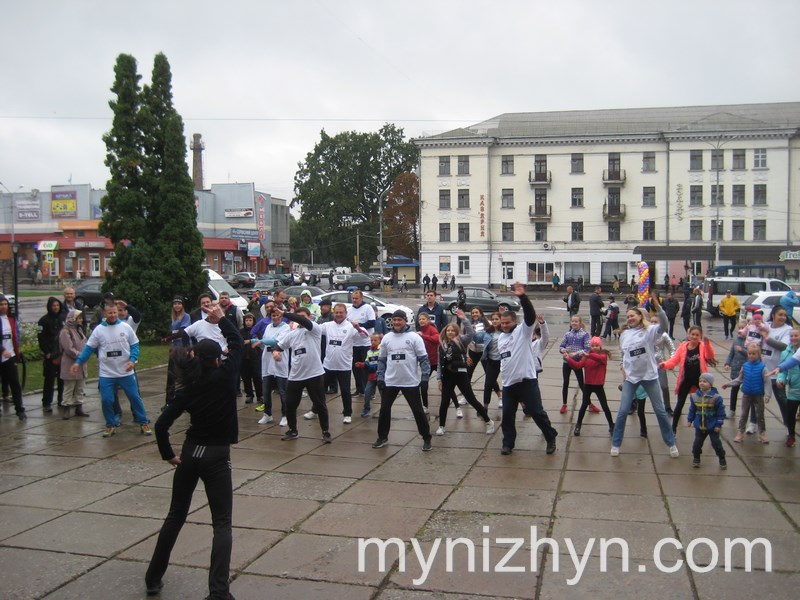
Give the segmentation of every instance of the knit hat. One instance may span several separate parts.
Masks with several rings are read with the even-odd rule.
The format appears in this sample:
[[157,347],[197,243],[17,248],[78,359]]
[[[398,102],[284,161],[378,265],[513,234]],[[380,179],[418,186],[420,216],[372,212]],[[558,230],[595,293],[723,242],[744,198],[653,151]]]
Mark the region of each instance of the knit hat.
[[409,320],[408,319],[406,314],[403,310],[397,309],[399,310],[394,311],[392,315],[392,318],[401,318],[405,321]]
[[602,348],[603,344],[602,338],[599,337],[599,336],[595,336],[590,339],[590,346],[596,345]]
[[194,346],[193,349],[196,356],[203,360],[215,359],[220,357],[222,353],[222,349],[218,342],[210,339],[203,339]]
[[714,375],[711,373],[702,373],[699,378],[699,380],[704,380],[708,382],[713,388],[714,384]]

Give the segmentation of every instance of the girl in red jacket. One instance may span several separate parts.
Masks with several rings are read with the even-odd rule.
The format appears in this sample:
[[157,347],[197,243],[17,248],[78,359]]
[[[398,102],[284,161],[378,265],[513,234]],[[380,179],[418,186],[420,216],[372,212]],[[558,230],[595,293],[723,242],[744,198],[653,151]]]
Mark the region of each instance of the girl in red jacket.
[[604,388],[607,365],[611,352],[602,348],[602,338],[595,336],[590,339],[590,353],[580,353],[580,359],[576,361],[566,348],[561,350],[568,365],[574,369],[583,369],[584,384],[583,389],[583,398],[574,432],[574,436],[580,436],[581,427],[584,416],[591,403],[590,398],[592,393],[596,394],[609,426],[609,433],[613,433],[614,424],[607,400]]

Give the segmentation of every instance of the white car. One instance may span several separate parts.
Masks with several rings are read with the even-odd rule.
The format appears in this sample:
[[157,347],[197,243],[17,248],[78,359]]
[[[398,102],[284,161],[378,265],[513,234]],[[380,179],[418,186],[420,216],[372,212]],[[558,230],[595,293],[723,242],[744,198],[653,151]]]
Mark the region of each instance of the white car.
[[[374,297],[367,293],[363,293],[364,302],[372,305],[375,310],[377,318],[382,319],[386,322],[387,329],[391,329],[391,321],[392,313],[397,310],[405,311],[409,325],[414,323],[414,311],[407,306],[389,303],[383,301]],[[330,300],[333,304],[342,303],[349,309],[352,305],[352,293],[345,291],[334,291],[315,296],[311,300],[317,304],[324,299]]]
[[[768,319],[771,312],[775,305],[780,305],[780,299],[788,293],[788,291],[762,291],[747,297],[740,307],[740,319],[744,321],[748,321],[752,319],[753,312],[760,309],[764,314],[764,320]],[[796,323],[800,317],[800,311],[793,311],[793,318]]]
[[220,292],[227,291],[232,303],[240,308],[243,312],[247,310],[248,301],[238,294],[222,276],[214,270],[207,268],[203,270],[207,273],[209,278],[208,291],[218,301]]

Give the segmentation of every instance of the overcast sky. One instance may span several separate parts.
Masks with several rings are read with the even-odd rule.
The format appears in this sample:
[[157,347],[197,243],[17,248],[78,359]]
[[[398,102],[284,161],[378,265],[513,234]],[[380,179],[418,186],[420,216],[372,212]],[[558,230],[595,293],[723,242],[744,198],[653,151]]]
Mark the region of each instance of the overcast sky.
[[793,0],[767,2],[680,0],[664,2],[409,0],[402,1],[148,0],[121,2],[102,0],[3,1],[0,64],[0,181],[13,191],[69,183],[104,188],[108,177],[101,135],[110,129],[113,69],[118,53],[134,55],[144,82],[149,81],[154,55],[162,50],[172,64],[174,103],[185,122],[185,134],[202,133],[205,145],[205,183],[254,182],[259,190],[291,200],[295,170],[319,138],[319,131],[376,130],[385,122],[397,123],[411,138],[472,124],[506,112],[800,101],[800,3]]

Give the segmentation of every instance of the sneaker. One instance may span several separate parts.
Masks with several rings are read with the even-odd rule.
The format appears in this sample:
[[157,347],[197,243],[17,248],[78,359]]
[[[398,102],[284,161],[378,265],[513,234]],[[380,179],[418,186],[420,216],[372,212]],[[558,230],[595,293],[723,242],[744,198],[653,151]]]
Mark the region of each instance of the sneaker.
[[644,438],[648,438],[648,432],[645,430],[641,430],[640,433],[640,437]]
[[426,452],[432,450],[431,440],[428,440],[423,442],[422,450]]
[[502,401],[499,401],[498,404],[498,409],[502,409],[503,408],[503,404]]
[[372,448],[378,449],[381,448],[385,447],[388,443],[388,439],[386,438],[379,438],[372,444]]
[[752,423],[748,423],[746,430],[747,435],[748,434],[753,434],[757,433],[757,426],[756,424],[751,422]]
[[701,463],[700,462],[700,458],[698,457],[694,457],[692,463],[693,468],[700,468]]
[[759,442],[763,444],[770,444],[769,439],[766,434],[765,432],[760,432],[759,435]]
[[146,592],[147,596],[153,596],[158,595],[164,586],[163,581],[159,580],[160,581],[149,583],[151,582],[146,582]]
[[551,455],[555,453],[556,451],[556,442],[555,438],[552,439],[548,441],[547,442],[546,449],[546,453],[547,455]]
[[43,405],[43,412],[46,413],[52,413],[53,411],[52,405],[48,405]]
[[254,403],[254,397],[252,396],[248,396],[245,400],[245,404],[250,404]]
[[679,456],[679,452],[678,447],[674,445],[669,448],[670,457],[674,458],[678,458]]
[[508,455],[512,454],[512,450],[510,447],[504,446],[503,446],[501,450],[501,454],[504,455]]
[[262,403],[263,404],[259,404],[255,407],[255,411],[260,412],[264,411],[265,407],[266,406]]
[[463,397],[459,397],[458,400],[458,404],[461,406],[466,405],[467,403],[466,399]]
[[363,396],[363,392],[356,391],[351,394],[351,398],[354,397],[358,397]]
[[344,416],[343,419],[343,423],[346,424],[351,424],[352,422],[352,417],[350,416]]
[[726,459],[724,456],[719,458],[719,465],[721,470],[727,470],[727,464]]
[[672,408],[667,408],[666,411],[667,415],[671,418],[674,417],[674,412]]
[[116,427],[110,426],[108,427],[107,427],[102,436],[107,438],[110,437],[114,435],[116,431]]
[[438,427],[434,435],[441,436],[445,435],[445,428],[441,426],[439,427]]
[[429,416],[430,414],[429,409],[426,405],[426,407],[423,407],[423,411],[426,416]]
[[286,416],[282,417],[279,423],[280,428],[281,427],[285,427],[288,426],[288,420]]
[[560,414],[565,414],[567,411],[567,405],[563,403],[560,409]]
[[145,435],[149,436],[153,434],[151,427],[147,424],[141,424],[140,429],[142,434]]
[[735,419],[735,410],[731,410],[728,414],[728,416],[727,418],[731,419]]
[[494,423],[491,419],[490,421],[486,423],[486,434],[489,435],[494,434],[495,430],[495,425]]
[[287,441],[294,440],[299,438],[299,434],[297,431],[293,430],[288,430],[281,438],[282,441]]
[[733,441],[736,443],[742,443],[744,438],[744,433],[740,432],[738,432]]
[[27,420],[27,416],[25,411],[24,410],[22,411],[17,412],[17,416],[20,421],[24,421]]
[[580,435],[581,430],[581,426],[580,425],[576,425],[574,429],[574,436],[579,437]]
[[364,408],[360,414],[360,417],[364,418],[369,416],[370,412],[370,409],[368,408]]
[[592,403],[589,404],[588,410],[593,413],[600,413],[601,411],[597,406]]
[[620,448],[615,446],[612,446],[610,452],[610,456],[614,457],[618,457],[620,453]]
[[794,446],[795,444],[795,437],[793,436],[787,436],[786,440],[785,445],[790,448]]
[[303,418],[307,420],[313,420],[317,418],[317,414],[312,411],[309,411],[303,415]]
[[460,408],[456,410],[456,417],[459,419],[463,418],[463,412]]
[[329,431],[323,431],[322,434],[322,441],[325,443],[330,444],[332,441],[332,437]]
[[270,423],[272,423],[274,419],[271,415],[265,414],[258,420],[258,424],[263,425]]

